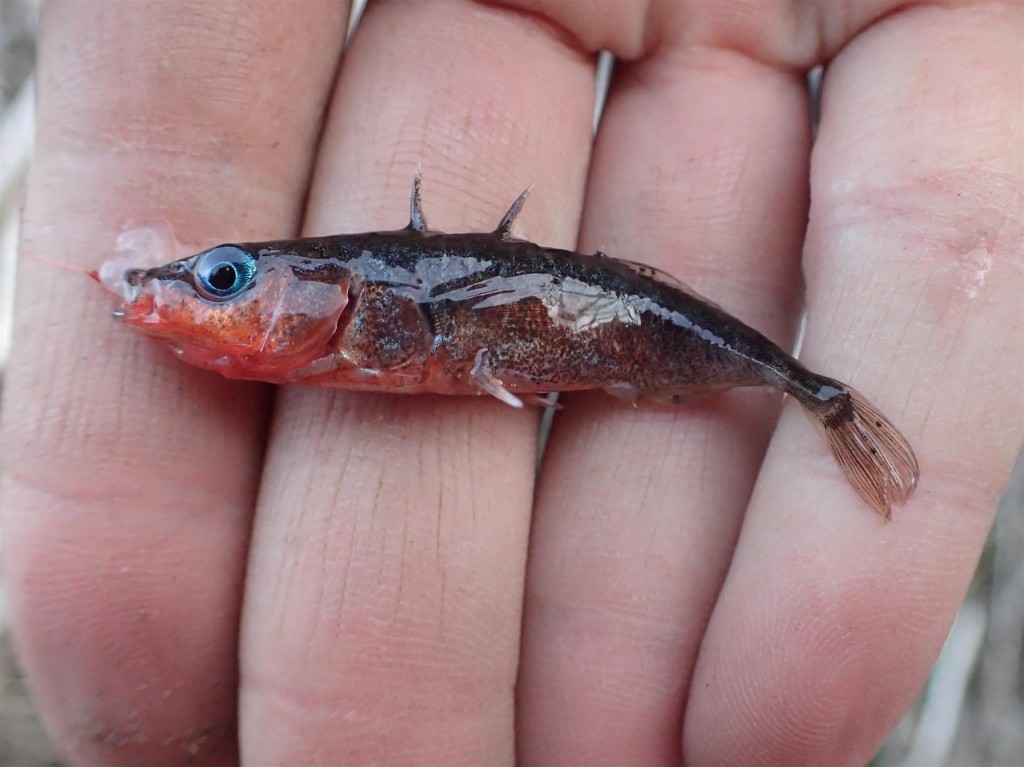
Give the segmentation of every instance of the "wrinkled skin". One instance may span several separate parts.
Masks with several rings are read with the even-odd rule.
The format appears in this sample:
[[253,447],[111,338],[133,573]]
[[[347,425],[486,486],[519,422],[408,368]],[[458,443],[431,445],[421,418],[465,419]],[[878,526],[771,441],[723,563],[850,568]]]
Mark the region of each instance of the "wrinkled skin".
[[[46,8],[41,54],[38,146],[22,232],[23,250],[95,269],[127,217],[166,217],[185,241],[208,243],[392,227],[417,161],[422,161],[431,223],[451,232],[487,229],[512,192],[537,182],[519,231],[534,241],[621,253],[678,274],[781,342],[793,337],[803,298],[809,311],[802,358],[869,391],[918,448],[923,480],[916,497],[889,526],[865,512],[795,407],[758,392],[735,392],[676,413],[635,411],[599,395],[566,396],[534,485],[537,416],[479,398],[394,397],[243,384],[186,366],[110,319],[105,292],[31,259],[21,262],[15,346],[3,397],[5,584],[19,654],[52,735],[75,764],[513,764],[864,764],[920,690],[965,591],[1021,438],[1021,14],[1019,4],[710,2],[582,3],[524,0],[497,5],[372,2],[336,77],[346,18],[340,3],[53,3]],[[596,142],[590,136],[594,51],[606,47],[621,58]],[[827,58],[820,131],[812,153],[803,70]]]

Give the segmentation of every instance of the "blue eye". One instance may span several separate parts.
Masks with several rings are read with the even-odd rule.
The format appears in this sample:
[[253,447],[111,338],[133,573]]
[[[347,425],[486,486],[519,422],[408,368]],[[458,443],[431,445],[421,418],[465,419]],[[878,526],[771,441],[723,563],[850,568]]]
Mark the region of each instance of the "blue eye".
[[255,258],[249,253],[239,247],[231,245],[223,245],[209,250],[200,257],[194,268],[195,283],[199,293],[209,300],[225,300],[238,294],[251,284],[256,272]]

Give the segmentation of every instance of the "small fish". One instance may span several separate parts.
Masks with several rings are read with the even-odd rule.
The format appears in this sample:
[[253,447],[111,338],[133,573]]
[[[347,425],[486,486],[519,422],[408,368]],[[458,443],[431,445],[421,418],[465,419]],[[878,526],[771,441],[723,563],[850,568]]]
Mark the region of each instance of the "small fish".
[[627,400],[675,404],[737,386],[769,385],[791,395],[806,409],[857,493],[885,518],[914,491],[920,470],[910,444],[882,414],[848,385],[812,372],[771,341],[666,273],[638,263],[545,247],[512,237],[512,225],[530,190],[519,196],[492,233],[446,234],[429,228],[422,212],[419,173],[413,183],[410,220],[403,230],[255,243],[225,244],[156,268],[124,270],[118,286],[124,303],[114,316],[168,345],[183,361],[234,378],[386,392],[490,395],[513,407],[545,403],[548,393],[600,389]]

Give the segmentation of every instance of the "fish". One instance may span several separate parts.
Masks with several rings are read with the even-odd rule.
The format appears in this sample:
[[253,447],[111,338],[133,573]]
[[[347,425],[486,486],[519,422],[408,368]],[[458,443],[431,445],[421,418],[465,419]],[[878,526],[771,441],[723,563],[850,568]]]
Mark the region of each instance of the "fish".
[[162,343],[186,363],[235,379],[394,393],[492,396],[509,406],[550,405],[552,394],[597,389],[630,402],[676,405],[736,387],[768,385],[794,398],[810,417],[854,490],[885,519],[914,492],[920,468],[909,442],[879,410],[847,384],[810,371],[787,351],[669,274],[637,262],[543,246],[515,237],[511,229],[531,190],[520,194],[492,232],[449,234],[428,227],[421,203],[421,176],[415,174],[408,225],[398,230],[271,241],[227,243],[157,267],[124,269],[116,283],[121,302],[114,317]]

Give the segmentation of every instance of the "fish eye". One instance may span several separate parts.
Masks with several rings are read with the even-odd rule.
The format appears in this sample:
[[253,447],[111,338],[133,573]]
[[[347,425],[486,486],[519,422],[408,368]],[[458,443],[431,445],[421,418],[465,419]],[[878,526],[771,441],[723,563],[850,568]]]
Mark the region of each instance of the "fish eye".
[[250,253],[234,245],[222,245],[209,250],[200,257],[194,268],[195,283],[199,293],[204,297],[211,300],[225,300],[239,294],[252,283],[256,269],[255,259]]

